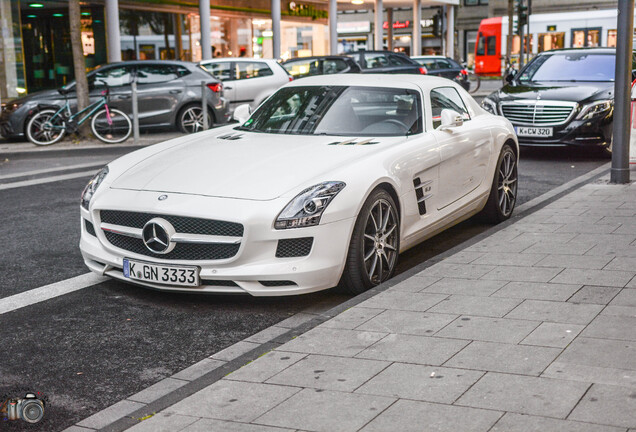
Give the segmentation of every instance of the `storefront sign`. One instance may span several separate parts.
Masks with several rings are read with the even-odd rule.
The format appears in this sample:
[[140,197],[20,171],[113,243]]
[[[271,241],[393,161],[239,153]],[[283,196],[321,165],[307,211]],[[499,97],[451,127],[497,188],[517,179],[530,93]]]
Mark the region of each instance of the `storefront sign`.
[[288,4],[288,15],[293,16],[309,17],[314,20],[319,19],[324,19],[328,18],[328,12],[325,10],[320,10],[314,5],[311,4],[297,3],[293,1]]
[[[392,24],[393,29],[399,29],[410,28],[411,24],[411,21],[407,20],[405,21],[397,21],[393,22],[393,26]],[[383,25],[383,29],[388,29],[388,22],[384,21]]]
[[550,32],[558,31],[557,30],[557,26],[555,25],[548,25],[547,27],[547,31]]
[[370,21],[353,21],[351,22],[337,22],[337,33],[370,33],[371,29]]

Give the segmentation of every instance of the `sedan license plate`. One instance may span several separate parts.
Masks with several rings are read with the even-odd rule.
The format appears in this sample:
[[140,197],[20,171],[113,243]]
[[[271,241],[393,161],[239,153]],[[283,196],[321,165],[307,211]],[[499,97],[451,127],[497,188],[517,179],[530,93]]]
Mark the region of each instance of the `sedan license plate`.
[[546,127],[515,127],[516,132],[518,136],[529,137],[551,137],[553,133],[553,129]]
[[200,285],[199,276],[199,267],[163,265],[131,260],[125,258],[123,261],[123,275],[127,278],[148,282],[178,286],[187,286],[191,287]]

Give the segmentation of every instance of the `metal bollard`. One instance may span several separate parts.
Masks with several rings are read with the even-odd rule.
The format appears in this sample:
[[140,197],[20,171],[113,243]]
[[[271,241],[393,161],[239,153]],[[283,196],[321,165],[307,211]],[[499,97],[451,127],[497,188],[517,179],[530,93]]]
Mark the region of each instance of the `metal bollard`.
[[132,91],[132,113],[133,119],[132,117],[133,125],[133,144],[138,146],[139,142],[139,123],[138,108],[137,87],[137,83],[134,79],[131,85]]
[[208,117],[207,94],[207,89],[206,82],[202,80],[201,84],[202,104],[202,116],[203,130],[208,130],[209,127],[208,122]]

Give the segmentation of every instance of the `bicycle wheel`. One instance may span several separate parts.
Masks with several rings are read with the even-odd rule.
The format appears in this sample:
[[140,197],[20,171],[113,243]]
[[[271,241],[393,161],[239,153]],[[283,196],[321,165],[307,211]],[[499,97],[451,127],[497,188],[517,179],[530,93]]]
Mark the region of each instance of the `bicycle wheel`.
[[470,85],[469,88],[469,93],[474,93],[479,89],[480,85],[480,77],[473,72],[469,72],[468,75],[468,80]]
[[33,143],[40,146],[45,146],[53,144],[59,141],[64,137],[66,130],[66,126],[61,116],[55,116],[57,110],[47,109],[39,112],[32,117],[27,124],[26,133],[28,139]]
[[97,138],[106,143],[119,143],[125,141],[130,135],[132,131],[132,123],[130,118],[122,111],[110,108],[108,110],[104,109],[99,111],[92,117],[91,126],[93,133]]

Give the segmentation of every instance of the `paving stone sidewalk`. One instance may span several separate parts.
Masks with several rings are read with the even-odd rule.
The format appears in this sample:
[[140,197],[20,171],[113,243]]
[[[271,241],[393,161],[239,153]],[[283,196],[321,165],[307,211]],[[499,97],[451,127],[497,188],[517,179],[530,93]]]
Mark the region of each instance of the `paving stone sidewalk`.
[[131,428],[130,432],[161,431],[239,431],[254,432],[319,431],[331,432],[422,431],[474,432],[481,431],[636,431],[636,185],[611,185],[604,179],[588,184],[356,306],[327,321]]

